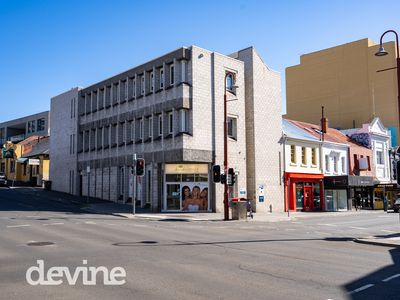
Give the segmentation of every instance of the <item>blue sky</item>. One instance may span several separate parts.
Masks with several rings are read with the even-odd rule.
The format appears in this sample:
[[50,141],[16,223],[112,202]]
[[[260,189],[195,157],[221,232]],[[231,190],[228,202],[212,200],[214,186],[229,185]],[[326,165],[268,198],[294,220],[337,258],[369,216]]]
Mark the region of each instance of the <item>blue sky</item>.
[[246,1],[242,0],[220,1],[128,1],[116,0],[110,1],[40,0],[34,1],[0,0],[0,85],[1,91],[0,122],[50,109],[50,97],[76,86],[84,87],[123,71],[182,46],[197,45],[226,55],[253,44],[268,66],[280,72],[282,77],[282,96],[285,101],[284,71],[287,66],[299,64],[299,55],[368,37],[376,41],[386,29],[400,30],[399,21],[400,1],[339,0],[331,1]]

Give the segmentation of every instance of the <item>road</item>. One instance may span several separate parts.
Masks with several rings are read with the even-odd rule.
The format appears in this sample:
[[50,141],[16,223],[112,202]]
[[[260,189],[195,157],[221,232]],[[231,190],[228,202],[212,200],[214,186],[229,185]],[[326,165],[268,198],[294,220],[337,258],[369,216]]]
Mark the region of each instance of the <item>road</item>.
[[[47,192],[29,188],[9,189],[0,187],[0,299],[216,299],[400,299],[400,249],[354,243],[354,238],[372,235],[393,235],[399,232],[398,214],[373,211],[352,216],[338,214],[332,217],[314,217],[282,222],[196,221],[186,222],[173,219],[127,219],[106,215],[84,213],[79,206]],[[95,286],[84,286],[80,278],[75,285],[69,285],[64,275],[62,284],[57,286],[29,285],[26,280],[26,271],[32,266],[37,266],[37,260],[43,260],[45,271],[54,266],[67,266],[72,274],[87,259],[87,266],[114,268],[123,267],[126,271],[126,284],[119,286],[104,285],[100,272]],[[33,246],[38,242],[44,242],[42,246]]]

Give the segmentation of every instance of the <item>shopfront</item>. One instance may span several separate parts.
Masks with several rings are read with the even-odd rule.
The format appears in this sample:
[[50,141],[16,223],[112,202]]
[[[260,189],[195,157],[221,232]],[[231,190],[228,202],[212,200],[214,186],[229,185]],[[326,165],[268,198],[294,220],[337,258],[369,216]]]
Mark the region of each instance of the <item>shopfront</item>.
[[388,209],[393,209],[393,206],[394,202],[397,198],[397,194],[399,191],[398,187],[397,189],[397,184],[375,184],[374,189],[374,208],[377,209],[383,209],[384,207],[384,200],[386,196],[388,207]]
[[209,192],[209,168],[208,164],[165,164],[164,181],[164,196],[163,211],[171,211],[198,212],[211,211]]
[[348,200],[349,196],[348,195],[348,176],[329,176],[324,178],[325,200],[325,205],[324,209],[327,211],[343,211],[351,209],[351,202],[349,205]]
[[323,197],[324,193],[323,180],[323,174],[313,174],[291,173],[285,173],[285,194],[286,206],[292,211],[322,211],[324,208]]

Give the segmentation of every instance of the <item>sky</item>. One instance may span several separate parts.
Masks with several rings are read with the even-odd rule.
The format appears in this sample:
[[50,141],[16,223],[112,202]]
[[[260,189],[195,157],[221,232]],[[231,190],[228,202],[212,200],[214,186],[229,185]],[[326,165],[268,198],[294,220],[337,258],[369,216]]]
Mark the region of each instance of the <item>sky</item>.
[[[399,22],[400,0],[375,1],[366,0],[304,1],[246,1],[242,0],[218,1],[155,1],[115,0],[111,1],[39,0],[0,0],[0,122],[32,114],[50,109],[50,98],[77,86],[85,87],[112,76],[183,46],[195,45],[224,54],[229,54],[249,46],[254,46],[267,65],[281,74],[282,86],[282,109],[285,113],[285,68],[299,63],[300,55],[368,37],[377,42],[383,32],[389,29],[400,30]],[[386,35],[384,41],[393,40],[394,36]]]

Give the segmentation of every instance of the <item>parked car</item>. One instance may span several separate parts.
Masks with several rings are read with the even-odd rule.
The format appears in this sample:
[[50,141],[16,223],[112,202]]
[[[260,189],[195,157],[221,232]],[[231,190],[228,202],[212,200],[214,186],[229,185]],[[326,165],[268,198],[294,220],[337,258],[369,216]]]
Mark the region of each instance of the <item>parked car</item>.
[[4,172],[0,172],[0,185],[7,185],[7,180],[5,175]]
[[400,208],[400,199],[397,199],[395,202],[393,207],[394,211],[395,212],[399,212]]

